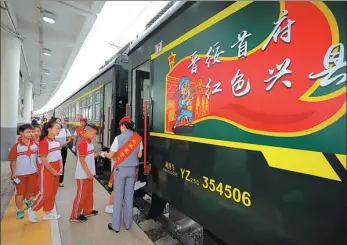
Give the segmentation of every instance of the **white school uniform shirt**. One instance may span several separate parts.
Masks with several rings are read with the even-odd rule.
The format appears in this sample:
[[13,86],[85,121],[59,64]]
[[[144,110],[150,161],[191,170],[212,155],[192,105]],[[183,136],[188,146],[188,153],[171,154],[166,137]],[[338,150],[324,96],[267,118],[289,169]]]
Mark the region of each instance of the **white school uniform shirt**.
[[[60,161],[62,160],[61,151],[61,146],[59,142],[55,140],[48,139],[48,137],[47,137],[40,142],[39,152],[39,156],[46,156],[49,163],[54,162]],[[40,147],[45,146],[42,148]],[[46,146],[43,145],[48,145]]]
[[62,128],[60,131],[59,135],[55,137],[56,141],[57,141],[61,144],[66,142],[67,141],[67,137],[71,137],[71,134],[68,129]]
[[[38,152],[38,146],[32,141],[31,141],[29,146],[23,144],[20,139],[19,142],[15,144],[12,148],[10,152],[9,160],[12,161],[16,161],[16,167],[15,174],[19,176],[33,174],[37,172],[37,168],[36,163]],[[28,154],[27,155],[29,148],[30,146],[31,153],[29,157]]]
[[75,178],[78,179],[87,179],[87,175],[83,168],[81,163],[80,160],[80,156],[84,156],[88,167],[92,175],[96,175],[95,165],[94,150],[94,146],[92,142],[90,144],[87,140],[83,139],[78,146],[78,157],[76,169],[75,174]]

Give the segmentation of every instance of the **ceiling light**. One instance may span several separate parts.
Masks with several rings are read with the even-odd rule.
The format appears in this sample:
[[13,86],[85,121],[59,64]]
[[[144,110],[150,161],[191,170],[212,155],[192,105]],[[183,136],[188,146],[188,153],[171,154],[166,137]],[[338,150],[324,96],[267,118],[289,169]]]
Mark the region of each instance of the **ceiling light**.
[[51,50],[46,48],[43,48],[42,50],[43,54],[47,56],[51,56]]
[[48,23],[53,24],[55,23],[55,15],[52,13],[47,11],[43,11],[42,13],[43,17],[42,17],[44,21]]
[[43,73],[45,74],[49,74],[49,70],[47,69],[42,69]]

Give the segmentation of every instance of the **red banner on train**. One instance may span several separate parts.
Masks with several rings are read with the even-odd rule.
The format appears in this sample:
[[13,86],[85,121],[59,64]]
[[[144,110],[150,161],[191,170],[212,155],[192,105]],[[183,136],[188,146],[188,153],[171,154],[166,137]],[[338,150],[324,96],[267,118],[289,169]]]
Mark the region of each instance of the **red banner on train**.
[[[247,39],[253,36],[245,30],[238,35],[238,41],[226,47],[218,42],[212,44],[208,52],[196,50],[174,65],[176,54],[172,52],[169,58],[170,71],[166,78],[166,87],[165,132],[175,132],[176,127],[193,127],[198,122],[209,119],[221,120],[234,125],[246,131],[266,135],[296,136],[310,134],[328,126],[345,114],[346,108],[346,73],[341,72],[346,66],[344,45],[340,43],[335,20],[330,17],[328,12],[309,2],[299,4],[286,2],[278,19],[274,23],[274,28],[269,37],[252,50],[247,50]],[[223,53],[226,48],[238,49],[238,57],[224,57]],[[318,95],[313,95],[316,90],[329,88],[329,92]],[[337,89],[330,89],[334,85]]]

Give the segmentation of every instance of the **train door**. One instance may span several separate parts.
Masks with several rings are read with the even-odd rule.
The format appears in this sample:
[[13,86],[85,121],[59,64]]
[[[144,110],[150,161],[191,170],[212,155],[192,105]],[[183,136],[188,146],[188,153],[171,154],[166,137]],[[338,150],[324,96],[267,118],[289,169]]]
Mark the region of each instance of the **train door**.
[[120,135],[120,130],[118,124],[118,123],[126,114],[126,106],[128,102],[128,70],[123,68],[119,66],[119,67],[116,68],[116,79],[115,88],[114,95],[115,93],[115,98],[113,102],[114,113],[111,134],[111,139],[114,139],[119,133]]
[[133,105],[132,116],[135,122],[135,127],[138,132],[143,136],[144,126],[144,101],[151,101],[151,95],[150,72],[150,62],[148,61],[137,68],[133,70],[133,99],[132,103]]
[[[148,127],[149,123],[149,110],[147,105],[147,135],[146,133],[147,142],[144,141],[145,124],[144,121],[145,117],[144,112],[144,105],[146,100],[148,105],[151,100],[151,94],[150,71],[150,61],[147,62],[136,68],[132,70],[132,76],[133,80],[132,85],[132,118],[134,119],[136,131],[142,136],[144,144],[148,145],[149,133]],[[145,182],[146,178],[143,174],[144,169],[144,165],[140,164],[139,179]],[[148,159],[149,155],[147,149],[146,154],[146,159]],[[144,154],[140,161],[144,162]]]
[[103,146],[106,147],[110,147],[111,135],[111,130],[112,110],[112,82],[108,83],[104,86],[104,93],[103,116],[104,120],[103,131],[103,138],[102,136]]

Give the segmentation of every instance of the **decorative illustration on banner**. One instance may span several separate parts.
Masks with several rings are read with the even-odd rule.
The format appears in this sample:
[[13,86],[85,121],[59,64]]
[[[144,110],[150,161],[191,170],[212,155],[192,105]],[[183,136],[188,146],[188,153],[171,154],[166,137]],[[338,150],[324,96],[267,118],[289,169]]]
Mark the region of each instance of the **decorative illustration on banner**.
[[[272,31],[266,39],[252,50],[248,50],[248,42],[256,35],[248,30],[243,30],[236,36],[231,36],[229,45],[219,41],[217,36],[211,38],[210,47],[205,50],[192,50],[175,64],[175,59],[178,54],[171,50],[168,59],[169,71],[166,76],[165,107],[165,132],[179,134],[193,132],[196,124],[203,121],[212,119],[226,122],[248,132],[263,135],[287,137],[295,137],[311,134],[326,128],[346,114],[346,57],[345,44],[339,39],[339,28],[333,15],[327,7],[323,9],[313,2],[302,2],[298,4],[294,2],[282,2],[278,20],[274,19]],[[237,50],[237,56],[233,57],[224,56],[228,49]],[[319,25],[319,32],[315,26]]]

